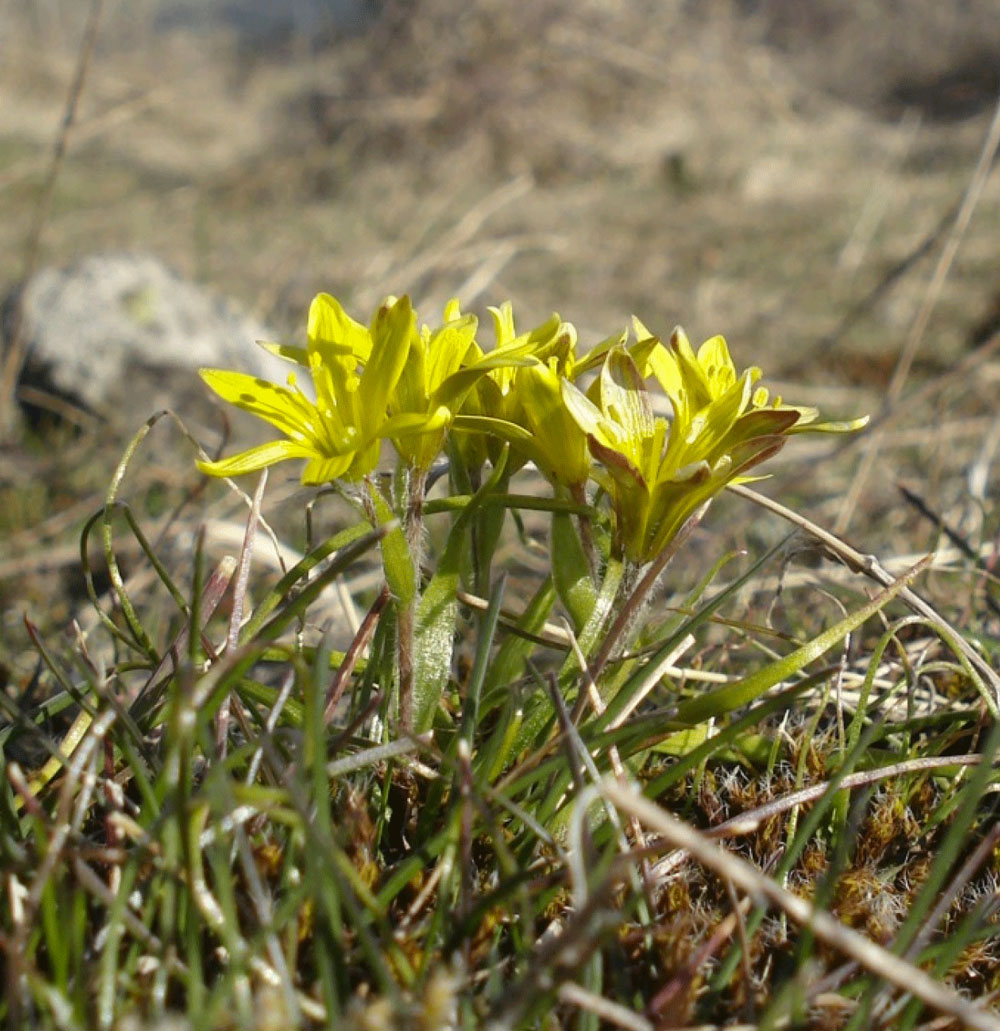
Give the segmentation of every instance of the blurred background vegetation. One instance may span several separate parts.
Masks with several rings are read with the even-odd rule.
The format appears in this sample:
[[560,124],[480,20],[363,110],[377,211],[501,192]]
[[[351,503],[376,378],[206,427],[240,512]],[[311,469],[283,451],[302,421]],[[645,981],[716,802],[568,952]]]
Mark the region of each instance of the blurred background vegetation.
[[[495,0],[366,3],[362,0],[105,1],[96,58],[90,67],[45,243],[45,258],[61,263],[101,248],[152,250],[188,276],[213,284],[285,330],[297,329],[311,293],[324,287],[363,308],[391,289],[432,305],[457,292],[470,305],[510,294],[535,318],[559,304],[588,331],[607,332],[634,310],[658,327],[684,321],[693,337],[726,331],[738,348],[791,371],[836,343],[838,374],[849,382],[876,379],[899,345],[927,280],[925,263],[835,340],[845,314],[935,230],[964,189],[1000,85],[1000,26],[991,0],[959,4],[766,0],[540,2],[521,12]],[[0,278],[8,284],[18,277],[20,237],[61,116],[88,5],[58,0],[6,0],[0,71],[0,196],[6,228]],[[925,361],[951,360],[997,301],[995,238],[998,196],[985,198],[937,315]]]
[[[776,463],[777,492],[872,550],[915,551],[935,543],[934,524],[901,500],[895,481],[906,480],[977,545],[990,534],[991,462],[1000,434],[994,406],[1000,368],[987,348],[1000,325],[1000,185],[988,179],[939,292],[927,293],[982,148],[1000,87],[1000,25],[993,0],[840,3],[835,0],[545,0],[517,7],[498,0],[368,0],[216,0],[105,0],[94,54],[41,241],[40,264],[65,265],[96,251],[144,251],[225,296],[288,339],[301,334],[309,298],[326,289],[362,313],[387,293],[407,293],[428,313],[456,294],[473,311],[511,297],[525,326],[557,310],[577,325],[585,345],[618,330],[633,311],[660,333],[681,322],[695,341],[723,332],[739,365],[760,364],[771,385],[797,403],[819,403],[830,416],[878,413],[907,338],[916,344],[912,371],[881,439],[878,475],[868,476],[845,511],[864,443],[797,443]],[[11,289],[23,273],[27,236],[66,102],[90,5],[72,0],[6,0],[0,15],[0,288]],[[38,455],[8,448],[5,504],[13,559],[0,563],[0,591],[8,602],[25,591],[23,534],[107,481],[124,437],[106,431],[67,468],[38,473]],[[706,531],[743,541],[759,531],[726,520],[722,505]],[[60,495],[51,486],[61,478],[79,485]],[[953,374],[978,353],[973,374]]]

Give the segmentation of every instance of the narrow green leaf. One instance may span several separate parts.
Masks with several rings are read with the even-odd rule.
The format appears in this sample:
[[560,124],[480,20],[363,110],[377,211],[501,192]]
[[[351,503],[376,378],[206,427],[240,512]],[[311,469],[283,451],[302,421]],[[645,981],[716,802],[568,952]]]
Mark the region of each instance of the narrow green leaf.
[[381,546],[384,572],[396,604],[404,607],[412,604],[417,594],[417,579],[413,561],[404,530],[387,502],[373,482],[369,481],[369,494],[383,534]]
[[262,599],[247,622],[241,629],[240,636],[241,643],[251,640],[256,634],[267,618],[300,582],[305,583],[309,574],[317,565],[334,552],[353,543],[372,531],[368,522],[360,522],[332,536],[297,562]]
[[589,620],[597,602],[598,592],[593,580],[590,564],[571,516],[565,513],[554,513],[551,522],[551,560],[553,580],[561,602],[573,623],[574,629],[578,634]]
[[476,652],[466,694],[463,714],[461,736],[471,744],[478,721],[481,694],[489,666],[489,660],[499,620],[506,578],[501,577],[491,592],[487,611],[480,617],[476,642]]
[[681,722],[693,725],[733,711],[753,701],[769,689],[797,674],[807,665],[824,654],[850,633],[883,608],[927,566],[930,558],[925,558],[878,594],[871,601],[787,656],[773,663],[742,681],[722,687],[710,693],[683,703],[678,708],[677,717]]
[[457,596],[462,566],[465,560],[469,530],[474,516],[489,495],[504,478],[508,451],[505,447],[489,478],[455,520],[433,577],[425,589],[418,605],[415,633],[414,690],[414,728],[421,733],[431,725],[438,700],[450,677],[457,613]]

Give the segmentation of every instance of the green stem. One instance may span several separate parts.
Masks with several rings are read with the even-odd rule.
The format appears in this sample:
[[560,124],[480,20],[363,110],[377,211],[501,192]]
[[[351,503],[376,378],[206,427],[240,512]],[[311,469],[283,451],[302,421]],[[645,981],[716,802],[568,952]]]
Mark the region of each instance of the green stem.
[[629,591],[610,629],[604,639],[591,668],[591,676],[596,680],[623,636],[627,633],[656,583],[680,548],[688,539],[705,514],[710,503],[710,499],[691,515],[661,553],[656,557],[634,589]]
[[407,540],[415,569],[419,574],[423,553],[423,522],[427,477],[427,471],[413,466],[409,471],[407,479],[408,493],[405,523]]
[[401,728],[404,732],[413,730],[414,706],[414,652],[415,630],[414,605],[397,606],[397,659],[399,678],[399,716]]
[[426,470],[413,467],[408,471],[405,528],[405,534],[416,579],[417,588],[412,598],[398,605],[398,662],[400,689],[400,724],[404,733],[414,730],[414,677],[416,612],[420,597],[420,573],[423,544],[423,514],[427,477]]
[[[422,533],[420,526],[414,531],[410,518],[405,527],[397,525],[388,531],[382,541],[383,570],[392,595],[396,615],[398,695],[399,719],[404,730],[412,729],[413,712],[415,615],[419,594],[417,583],[418,573],[409,536],[411,532]],[[379,527],[396,520],[396,514],[371,477],[366,480],[367,492],[363,495],[366,512],[374,527]],[[402,506],[410,517],[412,506],[409,493]],[[422,510],[422,499],[417,510]]]
[[[621,585],[625,567],[620,557],[612,555],[609,559],[590,618],[579,633],[578,640],[582,652],[585,657],[592,652],[599,639]],[[518,727],[510,733],[510,741],[505,741],[503,755],[517,755],[532,743],[551,721],[555,711],[550,697],[540,701],[526,714]],[[580,681],[580,670],[572,651],[561,668],[558,681],[559,690],[565,698]],[[581,690],[577,696],[572,717],[576,721],[586,701],[586,693]]]
[[[582,655],[588,660],[600,640],[602,631],[618,597],[629,566],[622,557],[612,554],[609,558],[593,612],[590,618],[579,634],[578,641]],[[565,691],[573,681],[579,682],[579,670],[571,652],[564,665],[560,679],[560,687]],[[578,721],[586,703],[586,691],[580,689],[573,708],[572,719],[574,723]],[[569,683],[566,679],[568,673],[570,677]],[[596,672],[592,676],[596,681]]]
[[[593,529],[590,515],[581,513],[578,517],[578,525],[581,544],[590,566],[591,574],[594,581],[598,578],[600,567],[593,537]],[[578,484],[570,487],[570,493],[574,502],[584,506],[588,505],[586,494],[585,485]]]
[[[477,512],[471,528],[473,563],[473,580],[476,592],[484,597],[490,593],[490,585],[492,577],[492,562],[507,516],[506,510],[501,507],[487,506]],[[504,474],[498,482],[496,493],[505,493],[510,479]]]

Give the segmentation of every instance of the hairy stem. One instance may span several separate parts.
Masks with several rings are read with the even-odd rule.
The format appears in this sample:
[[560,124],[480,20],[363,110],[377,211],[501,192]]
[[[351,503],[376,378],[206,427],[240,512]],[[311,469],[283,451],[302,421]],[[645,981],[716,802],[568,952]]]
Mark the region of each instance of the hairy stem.
[[634,589],[628,591],[614,622],[606,635],[591,667],[591,676],[596,680],[622,638],[634,621],[656,583],[669,563],[703,518],[710,504],[711,498],[691,515],[671,541],[650,565]]
[[[582,514],[577,517],[581,544],[589,563],[593,580],[597,582],[600,571],[600,567],[593,537],[593,531],[591,519],[588,514]],[[584,484],[578,484],[571,487],[570,491],[573,501],[581,505],[588,505]]]
[[411,468],[407,476],[407,495],[405,503],[405,533],[418,589],[408,601],[400,599],[397,605],[397,621],[398,631],[397,656],[399,675],[399,715],[401,727],[404,732],[412,732],[414,725],[414,705],[415,635],[416,611],[420,596],[420,572],[423,543],[423,513],[427,478],[425,469]]

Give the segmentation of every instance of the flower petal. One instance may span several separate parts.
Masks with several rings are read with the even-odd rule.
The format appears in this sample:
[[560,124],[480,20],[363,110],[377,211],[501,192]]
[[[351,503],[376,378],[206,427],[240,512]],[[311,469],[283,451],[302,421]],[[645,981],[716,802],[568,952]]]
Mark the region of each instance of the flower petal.
[[215,461],[197,461],[198,468],[206,474],[219,477],[230,477],[256,471],[283,460],[310,457],[315,453],[309,446],[290,440],[277,440],[256,446],[233,456]]
[[603,446],[593,435],[588,435],[588,444],[593,456],[603,466],[614,508],[616,520],[616,536],[626,556],[633,561],[645,561],[643,554],[643,542],[646,534],[650,510],[650,495],[649,486],[639,470],[617,449]]
[[671,335],[669,346],[676,359],[685,391],[692,411],[698,411],[710,403],[713,399],[709,381],[682,327],[676,327]]
[[451,374],[439,384],[432,394],[430,400],[431,404],[442,404],[457,408],[463,404],[469,392],[482,377],[489,372],[501,369],[528,367],[536,363],[536,359],[529,355],[526,345],[522,353],[518,353],[521,349],[506,348],[502,350],[496,350],[461,368]]
[[373,437],[378,426],[386,417],[389,397],[401,376],[411,345],[411,338],[416,335],[415,319],[409,298],[404,296],[391,304],[383,304],[376,314],[372,329],[372,352],[362,375],[357,395],[355,417],[364,438]]
[[200,374],[205,383],[222,399],[270,423],[291,437],[299,439],[314,439],[318,431],[319,413],[311,403],[300,394],[257,377],[238,372],[212,369],[200,369]]
[[703,342],[697,351],[697,359],[704,372],[713,396],[718,397],[730,388],[736,380],[737,374],[724,337],[717,335]]
[[446,407],[440,406],[431,413],[420,413],[408,412],[389,417],[379,428],[378,437],[392,439],[435,432],[445,428],[452,422],[452,412]]
[[628,340],[628,328],[620,333],[609,337],[595,345],[577,362],[573,364],[571,379],[576,379],[582,374],[592,371],[602,364],[608,352],[616,347],[625,347]]
[[478,328],[478,319],[472,315],[468,315],[446,324],[432,334],[427,346],[426,393],[431,395],[438,390],[444,382],[461,368]]
[[621,435],[627,451],[634,459],[642,454],[642,442],[653,436],[655,428],[654,418],[648,395],[640,371],[625,349],[615,348],[607,355],[599,380],[599,406],[606,420],[616,423],[621,429]]
[[866,426],[870,420],[870,416],[866,415],[851,420],[841,421],[832,421],[819,423],[807,421],[797,423],[788,432],[792,434],[802,432],[837,433],[846,433],[856,431]]
[[573,486],[585,484],[589,473],[590,465],[586,436],[563,401],[559,376],[547,365],[539,364],[521,370],[517,381],[518,389],[523,395],[526,418],[534,437],[531,457],[543,473],[551,480]]
[[340,302],[327,293],[320,293],[313,299],[309,311],[307,333],[311,350],[317,350],[327,362],[335,356],[352,356],[359,361],[366,362],[370,355],[372,343],[368,330],[347,314]]
[[256,340],[257,345],[266,351],[282,359],[305,368],[309,368],[308,351],[304,348],[298,347],[277,342],[261,340]]
[[604,417],[600,409],[581,391],[573,384],[566,380],[561,380],[560,385],[562,400],[571,416],[583,432],[594,436],[600,442],[606,445],[610,444],[613,440],[606,431]]
[[317,485],[329,483],[344,476],[350,468],[356,457],[352,451],[345,454],[334,456],[313,456],[306,466],[302,474],[301,482],[306,485]]
[[490,306],[488,310],[493,318],[496,341],[496,347],[500,348],[506,346],[514,340],[516,335],[515,331],[512,305],[510,301],[505,301],[499,306]]
[[588,444],[595,459],[599,461],[616,481],[628,485],[630,490],[633,485],[648,493],[648,485],[641,470],[629,460],[627,456],[615,448],[604,445],[592,434],[588,434]]

